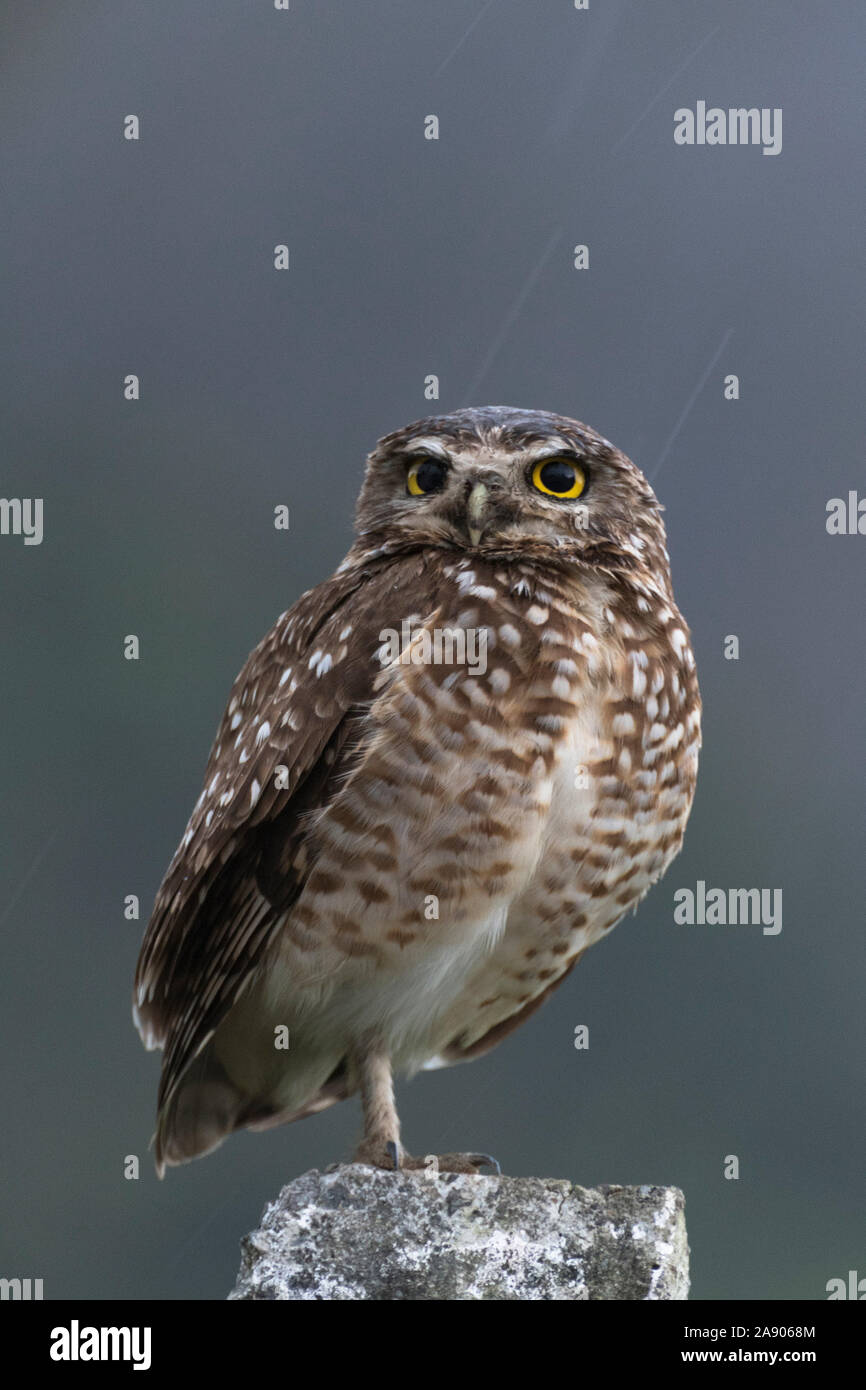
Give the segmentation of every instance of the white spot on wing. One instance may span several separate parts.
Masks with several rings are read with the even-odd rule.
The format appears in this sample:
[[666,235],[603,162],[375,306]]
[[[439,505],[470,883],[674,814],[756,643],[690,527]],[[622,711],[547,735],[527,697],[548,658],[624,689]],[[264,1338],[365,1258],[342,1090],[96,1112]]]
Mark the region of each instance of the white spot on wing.
[[320,678],[328,672],[332,666],[332,658],[330,654],[317,650],[310,659],[309,664],[310,668],[314,670],[315,675]]

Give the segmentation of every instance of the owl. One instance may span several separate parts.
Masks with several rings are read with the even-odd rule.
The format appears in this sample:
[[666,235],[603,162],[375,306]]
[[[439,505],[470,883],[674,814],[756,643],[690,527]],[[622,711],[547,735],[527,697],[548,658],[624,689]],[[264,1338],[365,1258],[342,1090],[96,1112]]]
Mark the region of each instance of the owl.
[[[402,1148],[392,1077],[467,1061],[488,1051],[531,1015],[592,945],[639,903],[679,850],[695,790],[702,711],[689,630],[674,601],[660,505],[641,471],[606,439],[572,418],[496,405],[423,419],[383,438],[369,456],[357,509],[356,540],[336,572],[285,612],[251,654],[233,686],[188,826],[159,890],[136,970],[134,1016],[146,1047],[164,1049],[155,1140],[157,1171],[208,1153],[239,1128],[262,1129],[308,1116],[358,1093],[365,1127],[354,1160],[386,1168],[421,1166]],[[471,1153],[440,1156],[442,1170],[476,1172],[488,1159]]]

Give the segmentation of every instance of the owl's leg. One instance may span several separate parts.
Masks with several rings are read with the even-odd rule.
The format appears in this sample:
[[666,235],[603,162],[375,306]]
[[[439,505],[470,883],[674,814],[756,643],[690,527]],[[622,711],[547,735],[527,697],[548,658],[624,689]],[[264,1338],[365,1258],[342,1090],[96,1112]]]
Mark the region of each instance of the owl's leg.
[[364,1135],[352,1161],[392,1170],[402,1165],[403,1152],[400,1142],[400,1127],[395,1101],[390,1057],[382,1047],[372,1046],[359,1052],[356,1058],[364,1122]]
[[355,1059],[364,1118],[364,1135],[352,1161],[389,1170],[422,1171],[429,1175],[439,1172],[451,1172],[477,1175],[480,1168],[491,1167],[498,1176],[501,1172],[499,1163],[489,1155],[474,1153],[458,1153],[412,1157],[404,1151],[400,1142],[400,1125],[395,1102],[390,1056],[381,1046],[373,1044],[357,1051]]

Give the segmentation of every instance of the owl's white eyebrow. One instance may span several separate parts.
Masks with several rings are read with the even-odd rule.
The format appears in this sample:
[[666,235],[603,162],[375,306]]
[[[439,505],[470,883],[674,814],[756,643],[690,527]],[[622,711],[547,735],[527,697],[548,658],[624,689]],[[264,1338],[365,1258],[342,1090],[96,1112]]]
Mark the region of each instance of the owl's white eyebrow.
[[437,438],[412,438],[403,451],[404,455],[409,457],[417,453],[432,454],[446,461],[449,457],[447,451]]
[[564,453],[575,454],[574,447],[564,440],[557,440],[548,442],[536,449],[529,448],[526,452],[528,459],[535,461],[550,457],[554,457]]

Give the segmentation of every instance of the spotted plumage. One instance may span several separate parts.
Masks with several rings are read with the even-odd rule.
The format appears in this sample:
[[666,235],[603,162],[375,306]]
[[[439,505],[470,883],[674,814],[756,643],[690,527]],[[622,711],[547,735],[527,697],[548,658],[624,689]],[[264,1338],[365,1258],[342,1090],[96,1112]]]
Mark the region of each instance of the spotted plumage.
[[[358,507],[356,542],[334,576],[299,599],[254,650],[235,683],[185,835],[160,888],[139,959],[134,1014],[147,1046],[165,1048],[156,1139],[157,1168],[207,1153],[237,1127],[264,1127],[310,1114],[360,1090],[366,1126],[358,1157],[387,1166],[403,1157],[390,1075],[467,1060],[494,1045],[532,1012],[588,948],[639,902],[679,849],[694,792],[700,736],[700,701],[689,633],[673,599],[660,507],[641,472],[607,441],[576,421],[546,413],[491,406],[423,420],[381,440],[369,459]],[[477,1159],[454,1156],[444,1166],[472,1168]]]

